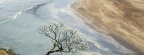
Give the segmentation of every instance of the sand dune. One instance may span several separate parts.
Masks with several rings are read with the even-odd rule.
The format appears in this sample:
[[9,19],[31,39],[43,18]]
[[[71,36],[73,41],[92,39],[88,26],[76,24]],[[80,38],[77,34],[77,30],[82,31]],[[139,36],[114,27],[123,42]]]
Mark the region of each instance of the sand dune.
[[144,0],[77,0],[79,1],[72,5],[73,8],[77,10],[79,15],[86,23],[87,24],[93,28],[97,31],[98,31],[104,34],[112,37],[121,44],[127,48],[135,52],[141,53],[144,52]]

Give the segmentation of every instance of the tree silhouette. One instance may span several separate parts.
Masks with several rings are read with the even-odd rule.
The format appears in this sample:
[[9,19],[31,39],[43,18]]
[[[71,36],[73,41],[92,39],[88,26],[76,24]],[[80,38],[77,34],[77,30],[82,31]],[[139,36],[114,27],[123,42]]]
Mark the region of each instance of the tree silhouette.
[[44,25],[39,27],[38,29],[40,34],[44,34],[45,36],[50,38],[52,41],[53,45],[52,49],[49,50],[46,55],[50,55],[52,53],[63,53],[61,52],[66,53],[71,53],[69,52],[74,53],[75,53],[79,51],[84,51],[88,49],[88,48],[86,44],[79,35],[78,36],[77,30],[71,29],[73,28],[70,28],[61,23],[57,24],[47,25]]

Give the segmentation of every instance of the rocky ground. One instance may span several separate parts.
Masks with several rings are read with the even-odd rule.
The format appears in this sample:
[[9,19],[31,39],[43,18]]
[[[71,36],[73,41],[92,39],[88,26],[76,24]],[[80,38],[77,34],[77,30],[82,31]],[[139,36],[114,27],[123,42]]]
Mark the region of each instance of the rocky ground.
[[0,55],[16,55],[12,50],[0,49]]
[[0,55],[8,55],[5,51],[1,50],[0,51]]
[[117,41],[122,45],[131,50],[138,53],[143,53],[144,51],[144,1],[142,0],[92,0],[94,1],[88,0],[77,0],[79,1],[74,4],[71,6],[79,12],[77,13],[87,24],[87,25],[91,26],[91,28],[95,29],[95,30],[100,32],[108,36],[110,36]]

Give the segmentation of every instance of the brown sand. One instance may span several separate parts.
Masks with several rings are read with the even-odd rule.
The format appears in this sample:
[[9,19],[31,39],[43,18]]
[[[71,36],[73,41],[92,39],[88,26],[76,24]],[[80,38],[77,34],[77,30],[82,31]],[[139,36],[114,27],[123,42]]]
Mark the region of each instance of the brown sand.
[[112,36],[114,39],[127,48],[133,51],[141,53],[144,52],[144,0],[77,0],[79,1],[72,5],[72,7],[78,11],[79,16],[84,17],[82,18],[86,23],[88,25],[97,31],[109,36]]

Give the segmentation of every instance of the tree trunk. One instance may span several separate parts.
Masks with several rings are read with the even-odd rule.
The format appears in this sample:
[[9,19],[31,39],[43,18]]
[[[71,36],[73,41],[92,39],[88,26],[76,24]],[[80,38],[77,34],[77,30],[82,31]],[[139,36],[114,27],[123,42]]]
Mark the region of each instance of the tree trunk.
[[48,54],[45,55],[50,55],[52,53],[62,51],[63,50],[62,47],[59,51],[59,49],[54,51],[50,51],[46,53]]
[[54,52],[49,51],[49,53],[48,51],[46,55],[49,55]]

